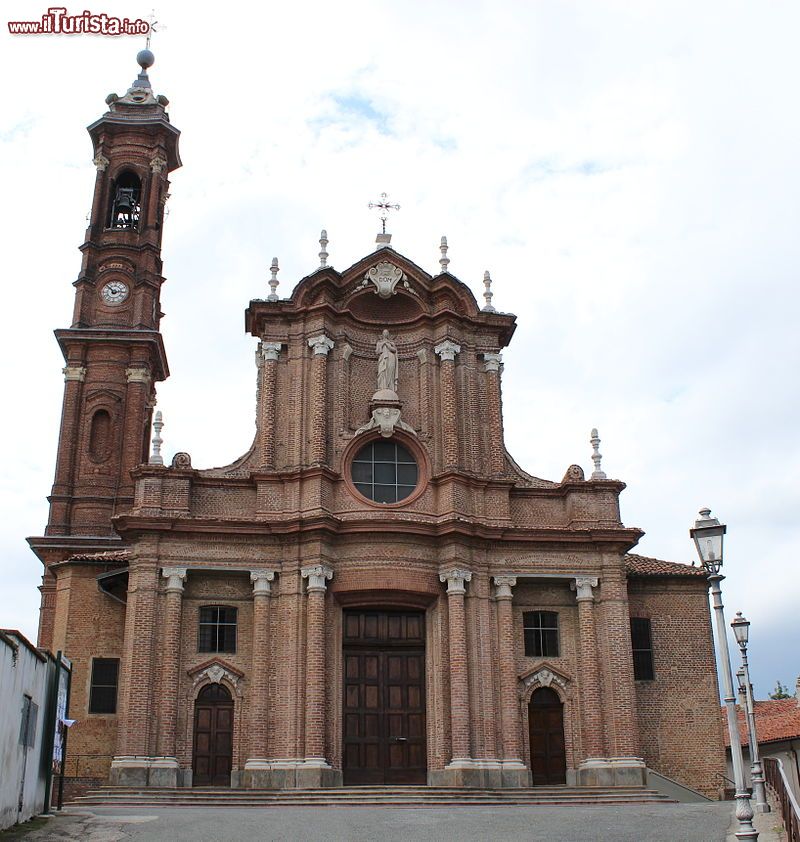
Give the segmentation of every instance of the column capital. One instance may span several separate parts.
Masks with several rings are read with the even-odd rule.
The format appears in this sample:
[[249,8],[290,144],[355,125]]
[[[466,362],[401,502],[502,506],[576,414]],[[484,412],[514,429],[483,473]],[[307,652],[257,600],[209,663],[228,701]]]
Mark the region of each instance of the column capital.
[[271,583],[275,577],[276,571],[271,569],[258,569],[250,571],[250,579],[253,584],[253,592],[254,596],[263,595],[269,596],[271,592]]
[[460,353],[462,347],[448,339],[443,341],[434,347],[434,352],[440,356],[442,362],[447,361],[454,361],[456,354]]
[[184,584],[187,577],[187,568],[183,567],[163,567],[161,573],[163,577],[167,578],[167,584],[165,590],[166,593],[176,593],[183,594]]
[[98,152],[93,159],[92,162],[95,166],[99,172],[104,172],[108,167],[110,162],[108,158],[101,153],[103,152]]
[[319,591],[324,592],[326,589],[326,580],[331,580],[333,576],[333,569],[326,565],[314,565],[302,568],[301,573],[302,578],[308,579],[307,588],[307,592]]
[[167,160],[161,154],[157,154],[150,160],[150,167],[152,172],[158,174],[167,166]]
[[259,363],[263,361],[276,361],[278,360],[281,349],[285,343],[279,342],[272,342],[262,341],[259,346],[259,355],[258,359]]
[[511,600],[513,597],[511,589],[517,585],[517,577],[512,575],[500,575],[492,577],[496,588],[495,598],[499,600]]
[[75,381],[80,382],[84,382],[87,370],[85,366],[73,364],[68,364],[61,370],[64,376],[65,382]]
[[324,334],[321,334],[308,339],[308,344],[313,350],[314,355],[321,355],[326,356],[334,346],[334,341]]
[[576,577],[570,585],[571,590],[576,591],[576,598],[578,602],[585,601],[594,601],[593,588],[597,587],[600,580],[596,577]]
[[502,354],[498,352],[499,353],[486,353],[482,354],[485,363],[484,370],[488,373],[498,373],[502,368]]
[[127,368],[126,373],[127,383],[134,383],[149,384],[150,380],[150,373],[148,369],[142,368]]
[[439,576],[440,581],[447,584],[447,593],[463,594],[466,592],[465,583],[471,581],[472,576],[472,572],[466,569],[454,567],[440,571]]

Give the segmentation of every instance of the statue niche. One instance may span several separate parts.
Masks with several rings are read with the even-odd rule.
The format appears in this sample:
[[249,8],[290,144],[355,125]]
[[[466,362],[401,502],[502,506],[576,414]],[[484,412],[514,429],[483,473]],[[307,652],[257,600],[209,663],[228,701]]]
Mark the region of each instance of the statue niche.
[[388,330],[384,329],[376,345],[376,352],[378,357],[377,370],[377,390],[370,401],[371,419],[356,431],[356,435],[378,428],[382,436],[389,437],[393,434],[395,427],[414,434],[414,430],[401,420],[401,402],[397,393],[398,383],[398,354],[397,347],[390,337]]

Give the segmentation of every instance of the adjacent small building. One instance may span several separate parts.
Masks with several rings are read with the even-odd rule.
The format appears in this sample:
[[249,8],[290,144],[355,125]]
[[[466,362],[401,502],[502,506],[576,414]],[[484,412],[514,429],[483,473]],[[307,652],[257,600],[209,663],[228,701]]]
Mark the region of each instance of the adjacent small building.
[[56,662],[51,654],[36,648],[19,631],[4,629],[0,631],[0,830],[44,812],[49,769],[52,756],[52,708],[54,703],[52,688],[56,673]]

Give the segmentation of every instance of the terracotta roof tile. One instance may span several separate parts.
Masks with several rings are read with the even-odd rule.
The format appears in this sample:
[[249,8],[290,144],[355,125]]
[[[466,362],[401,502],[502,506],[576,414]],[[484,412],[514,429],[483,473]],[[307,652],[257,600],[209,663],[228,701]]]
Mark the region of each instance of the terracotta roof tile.
[[624,558],[628,575],[643,576],[688,576],[705,577],[706,574],[702,567],[667,561],[635,554],[626,554]]
[[[759,744],[795,739],[800,738],[800,705],[794,696],[788,699],[756,701],[755,706],[756,731]],[[737,707],[739,730],[742,745],[746,746],[748,741],[743,709]],[[727,729],[727,713],[723,706],[722,713],[725,745],[730,747],[730,741]]]

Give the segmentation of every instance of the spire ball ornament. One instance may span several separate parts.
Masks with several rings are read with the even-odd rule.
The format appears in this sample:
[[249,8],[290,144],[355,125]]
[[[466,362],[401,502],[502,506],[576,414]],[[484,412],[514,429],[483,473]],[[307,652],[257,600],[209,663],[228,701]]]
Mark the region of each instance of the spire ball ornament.
[[155,61],[155,57],[152,51],[148,49],[143,49],[137,53],[136,60],[145,74],[147,69],[153,65]]

